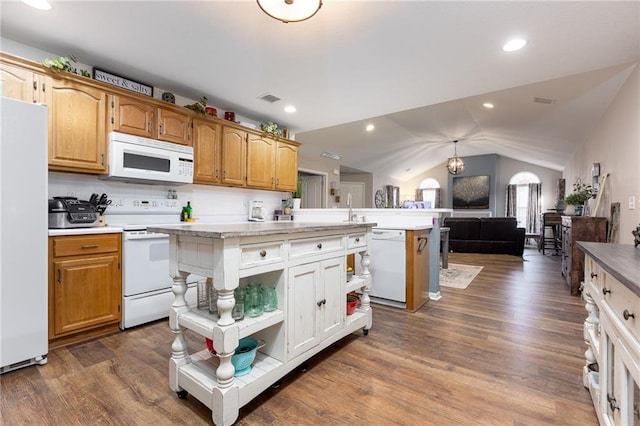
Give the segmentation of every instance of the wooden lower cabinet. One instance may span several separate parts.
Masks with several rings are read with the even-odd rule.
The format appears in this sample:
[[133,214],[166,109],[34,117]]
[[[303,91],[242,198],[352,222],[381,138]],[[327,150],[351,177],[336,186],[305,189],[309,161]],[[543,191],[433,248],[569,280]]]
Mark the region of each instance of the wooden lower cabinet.
[[98,235],[86,235],[49,237],[49,336],[50,346],[77,341],[106,332],[117,330],[121,319],[121,234],[100,234]]
[[428,239],[431,233],[430,229],[424,230],[410,230],[406,231],[406,298],[406,309],[412,312],[418,311],[429,299],[429,248]]
[[606,242],[607,234],[607,218],[603,217],[562,216],[562,227],[561,225],[562,244],[561,271],[566,281],[572,295],[576,296],[580,294],[580,285],[584,272],[584,257],[582,252],[578,247],[576,243],[579,241],[590,242]]

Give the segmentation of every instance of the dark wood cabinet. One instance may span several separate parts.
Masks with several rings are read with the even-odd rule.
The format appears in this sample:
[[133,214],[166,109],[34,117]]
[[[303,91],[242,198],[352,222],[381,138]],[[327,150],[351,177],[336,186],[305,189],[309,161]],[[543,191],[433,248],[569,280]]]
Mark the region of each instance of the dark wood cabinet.
[[603,217],[562,216],[562,252],[561,269],[572,295],[576,296],[580,295],[580,281],[582,280],[584,272],[584,255],[577,245],[577,241],[594,242],[606,242],[607,232],[607,218]]

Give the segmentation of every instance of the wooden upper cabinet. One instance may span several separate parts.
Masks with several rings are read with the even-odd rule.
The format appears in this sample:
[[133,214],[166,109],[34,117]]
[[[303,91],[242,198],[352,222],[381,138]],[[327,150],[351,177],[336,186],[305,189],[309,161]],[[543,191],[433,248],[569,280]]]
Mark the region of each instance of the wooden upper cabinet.
[[297,187],[298,163],[298,146],[289,143],[278,141],[276,145],[275,166],[275,174],[276,178],[275,183],[275,189],[291,192],[296,191]]
[[249,133],[247,145],[247,186],[255,188],[270,189],[274,189],[275,179],[275,148],[276,144],[275,140],[257,134]]
[[2,96],[27,102],[45,102],[44,89],[44,76],[29,70],[4,63],[0,63],[0,77],[2,84]]
[[245,186],[246,178],[246,168],[247,132],[231,127],[223,127],[222,134],[222,178],[221,183],[236,186]]
[[94,174],[104,174],[107,170],[105,158],[106,154],[106,131],[105,120],[107,108],[107,94],[103,91],[73,80],[50,78],[46,79],[46,102],[48,106],[49,122],[49,170],[84,172]]
[[221,149],[222,129],[221,125],[213,121],[193,118],[193,132],[194,164],[194,182],[208,184],[221,182]]
[[191,133],[191,119],[188,115],[178,113],[174,111],[162,108],[157,108],[157,139],[164,141],[185,145],[192,146]]
[[155,106],[140,101],[135,99],[116,95],[109,95],[110,121],[111,130],[134,135],[151,138],[155,138]]

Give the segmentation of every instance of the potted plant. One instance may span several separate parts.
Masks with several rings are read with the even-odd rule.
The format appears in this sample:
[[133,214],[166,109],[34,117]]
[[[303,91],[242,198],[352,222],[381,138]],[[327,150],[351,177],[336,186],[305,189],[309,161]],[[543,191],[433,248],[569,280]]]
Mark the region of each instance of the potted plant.
[[304,187],[304,181],[302,180],[300,175],[298,175],[296,191],[292,194],[293,202],[293,208],[298,210],[301,206],[301,200],[303,195]]
[[573,186],[573,192],[564,199],[565,203],[569,206],[573,206],[575,215],[582,215],[584,206],[589,199],[594,198],[597,193],[597,191],[590,185],[585,184],[578,181]]

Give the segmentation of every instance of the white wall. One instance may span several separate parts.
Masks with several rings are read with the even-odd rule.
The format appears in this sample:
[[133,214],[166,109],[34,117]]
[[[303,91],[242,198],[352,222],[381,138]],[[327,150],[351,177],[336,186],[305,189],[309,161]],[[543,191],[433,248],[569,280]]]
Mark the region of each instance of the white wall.
[[[620,215],[619,242],[627,244],[633,243],[632,231],[640,222],[640,141],[640,70],[637,66],[612,102],[606,113],[586,139],[580,149],[576,151],[563,172],[566,182],[567,194],[571,191],[572,184],[579,178],[590,183],[592,163],[600,163],[601,174],[610,173],[605,186],[600,208],[596,215],[610,217],[610,203],[619,202],[621,206]],[[634,211],[627,208],[630,195],[636,197],[636,205]],[[593,200],[589,203],[593,206]]]

